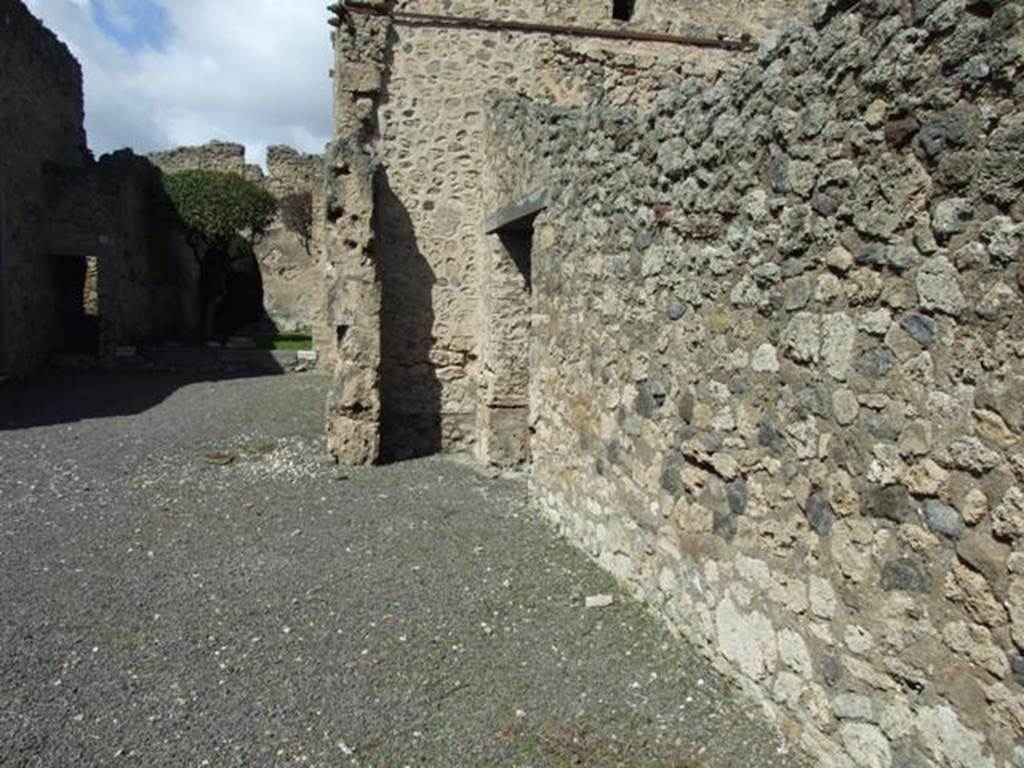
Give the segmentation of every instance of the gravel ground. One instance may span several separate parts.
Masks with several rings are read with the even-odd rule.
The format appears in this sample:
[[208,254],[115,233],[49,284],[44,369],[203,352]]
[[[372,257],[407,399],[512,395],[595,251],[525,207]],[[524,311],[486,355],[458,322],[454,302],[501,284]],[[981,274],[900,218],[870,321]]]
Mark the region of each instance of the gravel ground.
[[[171,376],[81,372],[0,386],[0,766],[17,766],[599,766],[738,767],[799,765],[775,733],[705,664],[616,589],[610,579],[530,514],[522,478],[490,479],[463,461],[431,459],[372,469],[339,470],[324,459],[321,432],[324,380],[315,374],[208,381]],[[616,594],[610,608],[583,608],[587,595]]]

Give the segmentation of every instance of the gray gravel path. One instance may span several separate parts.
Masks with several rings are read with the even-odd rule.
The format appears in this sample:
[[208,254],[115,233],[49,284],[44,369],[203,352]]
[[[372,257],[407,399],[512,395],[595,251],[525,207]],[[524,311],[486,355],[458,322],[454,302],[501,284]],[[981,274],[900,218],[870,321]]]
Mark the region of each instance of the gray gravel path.
[[[375,469],[338,470],[322,458],[323,379],[314,374],[201,382],[183,377],[86,372],[0,385],[0,766],[16,766],[670,766],[796,766],[797,761],[733,690],[614,587],[609,578],[529,514],[523,479],[489,479],[466,463],[436,458]],[[598,592],[618,595],[611,608],[585,610],[582,599]]]

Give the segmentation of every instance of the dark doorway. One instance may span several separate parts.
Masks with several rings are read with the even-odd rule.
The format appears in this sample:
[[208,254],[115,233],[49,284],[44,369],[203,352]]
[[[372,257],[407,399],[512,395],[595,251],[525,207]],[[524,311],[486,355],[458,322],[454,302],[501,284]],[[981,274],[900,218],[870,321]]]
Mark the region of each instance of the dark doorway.
[[245,238],[235,237],[228,246],[227,265],[224,277],[225,283],[225,295],[215,318],[215,336],[228,337],[236,333],[260,330],[273,333],[277,329],[265,314],[264,291],[260,267],[251,243]]
[[519,272],[524,282],[526,294],[532,293],[532,262],[533,232],[532,219],[519,228],[502,230],[498,232],[501,241],[510,258]]
[[488,289],[483,298],[488,319],[482,362],[486,384],[479,438],[479,457],[493,466],[512,467],[530,463],[530,346],[532,303],[532,260],[534,233],[533,225],[536,212],[507,223],[495,231],[501,247],[496,247],[487,282]]
[[632,21],[635,10],[635,0],[613,0],[613,19],[621,21]]
[[57,347],[55,351],[66,354],[95,355],[99,352],[100,322],[99,275],[99,261],[94,257],[62,255],[51,256],[53,293],[59,328]]
[[6,287],[6,254],[5,250],[6,242],[6,201],[4,188],[0,184],[0,380],[10,371],[12,365],[8,358],[7,349],[7,332],[8,327]]

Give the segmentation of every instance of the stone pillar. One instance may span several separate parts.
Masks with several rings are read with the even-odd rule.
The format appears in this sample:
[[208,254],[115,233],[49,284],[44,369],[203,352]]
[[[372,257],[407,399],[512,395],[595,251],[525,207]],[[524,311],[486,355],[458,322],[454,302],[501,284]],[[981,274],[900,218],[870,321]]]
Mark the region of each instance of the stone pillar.
[[312,222],[311,243],[314,300],[312,331],[314,348],[324,365],[333,365],[333,357],[335,353],[334,330],[329,324],[327,314],[326,253],[327,220],[326,197],[326,188],[325,161],[322,165],[319,182],[314,182],[312,189]]
[[334,137],[325,157],[325,315],[330,334],[328,364],[334,379],[327,406],[327,447],[337,461],[348,464],[367,464],[380,458],[380,321],[381,297],[374,220],[378,163],[374,146],[377,138],[377,110],[384,84],[391,21],[384,17],[351,15],[339,4],[332,6],[335,54],[334,87]]

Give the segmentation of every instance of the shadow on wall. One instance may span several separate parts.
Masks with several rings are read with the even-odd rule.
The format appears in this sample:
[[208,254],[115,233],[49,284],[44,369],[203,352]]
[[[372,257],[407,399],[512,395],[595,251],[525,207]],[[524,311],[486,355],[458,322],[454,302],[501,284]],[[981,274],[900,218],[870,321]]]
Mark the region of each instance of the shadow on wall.
[[419,249],[413,223],[406,208],[393,191],[385,172],[381,172],[377,180],[374,230],[377,234],[379,252],[378,267],[381,286],[381,460],[388,463],[438,453],[442,446],[441,419],[441,384],[432,361],[434,316],[432,297],[436,276]]
[[531,261],[533,234],[534,236],[533,224],[536,214],[527,220],[521,223],[517,229],[507,230],[499,230],[497,234],[505,250],[512,260],[524,281],[524,289],[527,295],[532,292],[532,268]]

